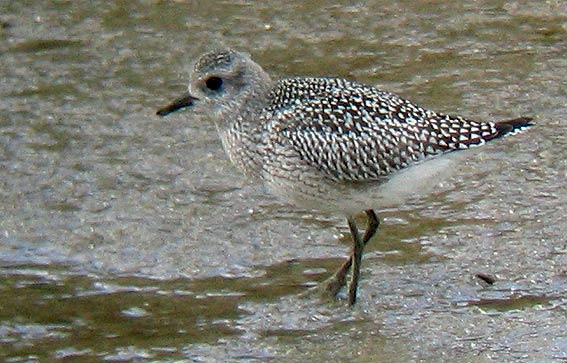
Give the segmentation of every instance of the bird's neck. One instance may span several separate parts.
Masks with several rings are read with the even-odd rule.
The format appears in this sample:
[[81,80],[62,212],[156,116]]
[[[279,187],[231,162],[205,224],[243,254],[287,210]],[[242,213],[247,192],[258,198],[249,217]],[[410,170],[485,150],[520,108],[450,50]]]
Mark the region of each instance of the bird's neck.
[[258,151],[257,137],[258,133],[252,128],[250,121],[244,121],[243,116],[238,116],[233,122],[221,126],[217,124],[217,130],[221,140],[224,150],[233,164],[242,172],[248,176],[255,177],[259,177],[261,172],[261,156]]
[[269,76],[260,69],[249,83],[254,85],[247,90],[246,95],[242,95],[238,104],[234,104],[225,108],[226,112],[217,119],[216,126],[224,148],[230,159],[241,171],[250,176],[260,176],[262,167],[262,156],[258,149],[261,144],[262,127],[262,114],[264,113],[269,101],[269,95],[274,85]]
[[251,94],[240,104],[236,110],[232,109],[231,113],[223,115],[223,118],[216,123],[217,130],[221,140],[224,149],[233,164],[245,174],[252,177],[259,177],[261,172],[262,157],[258,149],[261,139],[262,126],[261,122],[262,118],[262,113],[266,106],[266,94],[270,90],[263,90],[264,93],[257,93]]

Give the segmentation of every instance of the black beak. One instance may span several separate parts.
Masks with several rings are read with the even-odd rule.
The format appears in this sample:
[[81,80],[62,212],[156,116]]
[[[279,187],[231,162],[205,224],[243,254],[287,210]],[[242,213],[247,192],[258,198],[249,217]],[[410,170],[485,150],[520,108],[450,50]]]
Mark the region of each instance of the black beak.
[[187,93],[185,94],[168,105],[160,109],[156,113],[157,115],[163,117],[169,114],[179,110],[183,108],[189,107],[193,105],[195,100],[199,99]]

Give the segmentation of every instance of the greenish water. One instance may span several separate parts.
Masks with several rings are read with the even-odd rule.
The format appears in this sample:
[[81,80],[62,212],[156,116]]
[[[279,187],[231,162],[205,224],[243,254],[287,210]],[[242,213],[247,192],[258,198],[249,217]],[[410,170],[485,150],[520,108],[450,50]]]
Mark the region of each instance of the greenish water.
[[[429,1],[305,2],[157,1],[2,1],[0,9],[0,360],[8,362],[83,362],[106,361],[151,362],[377,362],[490,362],[494,361],[563,362],[567,359],[567,238],[567,120],[567,7],[564,1]],[[330,302],[308,291],[329,276],[341,263],[349,248],[347,229],[343,220],[314,215],[283,204],[240,176],[223,153],[214,125],[186,114],[162,120],[154,112],[184,90],[190,64],[201,52],[223,45],[246,51],[273,76],[326,75],[347,77],[396,92],[428,108],[480,119],[506,119],[526,114],[536,117],[537,126],[525,133],[485,146],[468,159],[456,176],[442,183],[435,193],[395,210],[381,211],[382,228],[365,255],[359,305],[351,311],[343,301]],[[492,286],[474,277],[480,273],[497,277]]]

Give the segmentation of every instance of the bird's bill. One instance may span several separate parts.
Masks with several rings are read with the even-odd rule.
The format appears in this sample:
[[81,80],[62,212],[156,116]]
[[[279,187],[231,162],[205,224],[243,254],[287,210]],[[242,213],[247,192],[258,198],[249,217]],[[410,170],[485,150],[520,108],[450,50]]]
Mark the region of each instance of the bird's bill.
[[193,105],[195,101],[199,99],[188,93],[186,93],[168,105],[160,109],[156,113],[157,115],[163,117],[181,109],[189,107]]

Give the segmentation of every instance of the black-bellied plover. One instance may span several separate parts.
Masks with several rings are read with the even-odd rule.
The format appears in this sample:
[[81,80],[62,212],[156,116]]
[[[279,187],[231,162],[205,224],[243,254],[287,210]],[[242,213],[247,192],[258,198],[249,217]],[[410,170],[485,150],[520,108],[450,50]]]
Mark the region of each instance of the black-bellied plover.
[[[427,110],[393,94],[367,85],[339,78],[289,78],[275,81],[246,54],[228,49],[205,53],[194,65],[189,86],[189,92],[156,113],[162,117],[187,106],[208,116],[215,123],[224,148],[231,161],[246,174],[262,181],[274,194],[300,207],[325,213],[342,213],[347,219],[353,242],[353,252],[327,285],[327,289],[334,297],[346,283],[346,275],[352,267],[348,301],[351,306],[356,302],[361,260],[364,247],[377,231],[380,223],[374,209],[398,205],[412,195],[422,194],[436,185],[452,166],[450,160],[455,151],[482,145],[486,142],[531,126],[532,118],[526,117],[498,122],[480,122]],[[353,217],[364,211],[368,219],[368,226],[361,237]]]

